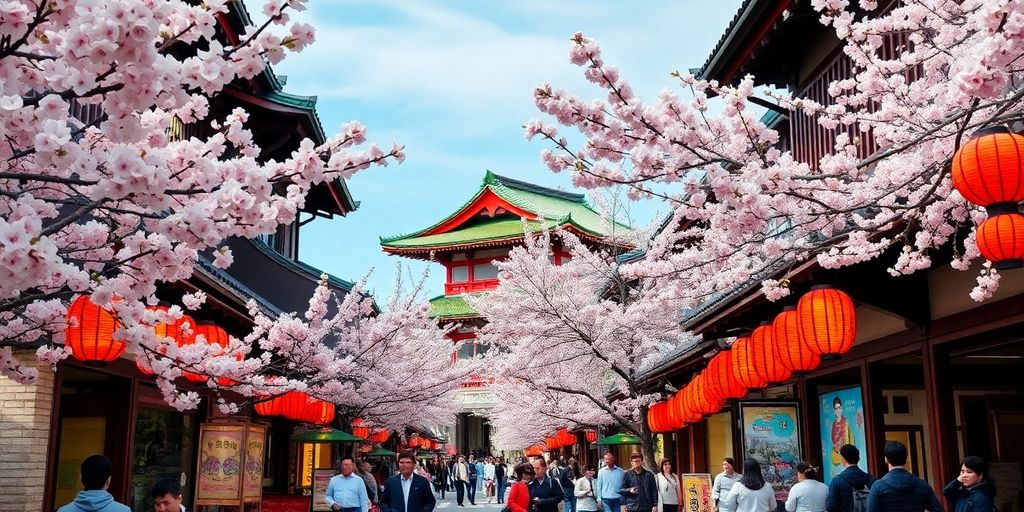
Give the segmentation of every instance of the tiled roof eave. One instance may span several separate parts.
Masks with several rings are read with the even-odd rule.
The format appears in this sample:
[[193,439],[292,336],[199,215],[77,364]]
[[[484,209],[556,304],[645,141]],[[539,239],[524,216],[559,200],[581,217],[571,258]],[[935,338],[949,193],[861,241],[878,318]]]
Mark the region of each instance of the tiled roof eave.
[[[524,239],[525,234],[512,237],[505,237],[478,241],[452,244],[441,244],[428,246],[414,247],[406,247],[381,244],[386,253],[405,255],[425,254],[433,252],[448,251],[453,251],[486,247],[491,247],[510,244]],[[574,233],[588,240],[608,245],[613,245],[607,243],[602,236],[591,232],[575,225],[565,225],[557,227],[570,227]]]

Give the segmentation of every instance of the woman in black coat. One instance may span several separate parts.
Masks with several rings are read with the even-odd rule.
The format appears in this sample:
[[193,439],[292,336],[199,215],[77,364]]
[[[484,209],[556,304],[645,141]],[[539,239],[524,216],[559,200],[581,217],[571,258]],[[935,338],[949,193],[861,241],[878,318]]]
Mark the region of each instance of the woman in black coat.
[[974,456],[966,456],[962,462],[960,476],[947,484],[943,490],[943,494],[953,506],[953,512],[992,512],[994,505],[995,487],[988,475],[988,463],[980,457]]

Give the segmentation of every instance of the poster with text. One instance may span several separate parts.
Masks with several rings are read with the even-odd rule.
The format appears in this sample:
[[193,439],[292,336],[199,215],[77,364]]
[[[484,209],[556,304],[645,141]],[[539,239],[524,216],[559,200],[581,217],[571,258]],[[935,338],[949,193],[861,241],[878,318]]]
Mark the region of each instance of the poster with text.
[[765,481],[772,486],[777,500],[783,502],[788,498],[789,490],[796,482],[796,465],[801,459],[798,405],[794,403],[740,402],[743,442],[744,458],[752,458],[760,463]]
[[199,454],[196,491],[196,505],[226,505],[239,504],[242,478],[241,471],[244,443],[246,436],[246,426],[242,424],[220,425],[202,424],[200,432]]
[[266,427],[262,425],[249,424],[247,428],[247,434],[244,464],[243,491],[243,499],[248,502],[259,501],[262,495],[263,482],[265,441],[266,437]]
[[689,473],[680,475],[682,492],[680,508],[681,512],[713,512],[714,508],[711,500],[712,478],[710,474],[704,473]]
[[819,417],[823,457],[822,466],[824,481],[827,484],[844,469],[839,451],[840,447],[846,444],[855,445],[860,451],[861,458],[858,465],[863,469],[870,468],[866,446],[865,422],[861,387],[857,386],[819,394],[820,413]]

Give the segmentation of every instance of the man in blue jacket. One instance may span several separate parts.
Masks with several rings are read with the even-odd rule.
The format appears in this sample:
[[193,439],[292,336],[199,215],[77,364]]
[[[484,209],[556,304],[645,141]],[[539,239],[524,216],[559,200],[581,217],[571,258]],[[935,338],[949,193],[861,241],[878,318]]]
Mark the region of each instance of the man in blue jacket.
[[832,478],[828,488],[825,507],[826,512],[854,512],[854,495],[859,491],[863,492],[870,488],[875,479],[858,467],[860,457],[859,450],[853,445],[847,444],[840,447],[839,453],[842,459],[844,470]]
[[433,512],[436,500],[429,481],[424,477],[414,474],[415,458],[411,453],[406,452],[399,455],[398,461],[399,469],[399,474],[388,479],[380,496],[379,503],[381,512]]
[[132,512],[126,505],[114,501],[113,497],[107,490],[111,482],[112,468],[112,462],[107,457],[98,454],[90,456],[83,461],[80,468],[80,475],[84,490],[80,491],[72,502],[60,508],[57,512]]
[[875,482],[871,487],[867,503],[867,512],[920,512],[924,510],[931,512],[943,512],[943,508],[936,495],[928,484],[907,471],[904,467],[908,454],[906,446],[897,441],[888,441],[884,448],[885,459],[890,471],[883,477]]

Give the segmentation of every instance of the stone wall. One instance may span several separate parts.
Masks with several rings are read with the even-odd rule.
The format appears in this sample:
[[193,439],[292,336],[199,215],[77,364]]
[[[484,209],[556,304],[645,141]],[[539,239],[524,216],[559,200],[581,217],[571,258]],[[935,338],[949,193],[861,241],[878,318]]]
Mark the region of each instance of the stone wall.
[[[40,365],[37,383],[30,385],[21,384],[0,375],[0,467],[0,474],[4,475],[0,480],[0,512],[37,512],[42,510],[44,496],[46,492],[46,470],[51,420],[54,398],[54,373],[48,365]],[[35,363],[34,352],[16,354],[23,361],[28,361],[30,365]]]

